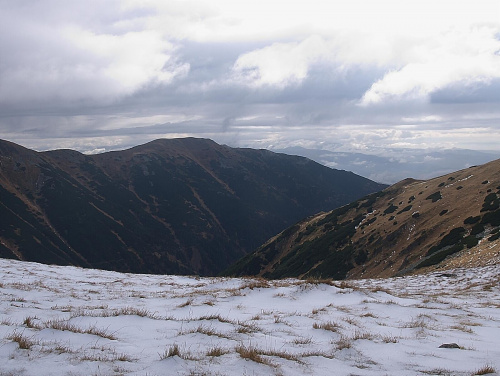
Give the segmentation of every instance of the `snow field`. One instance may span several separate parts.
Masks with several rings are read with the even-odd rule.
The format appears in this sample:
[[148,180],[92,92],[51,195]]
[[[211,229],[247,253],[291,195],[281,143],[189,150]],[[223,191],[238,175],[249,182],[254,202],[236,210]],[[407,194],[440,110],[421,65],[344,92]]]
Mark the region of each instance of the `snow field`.
[[[54,266],[0,259],[0,375],[302,375],[449,375],[498,374],[500,367],[500,265],[444,273],[388,279],[349,281],[316,281],[213,278],[125,274],[113,272]],[[438,348],[444,343],[456,343],[459,348]]]

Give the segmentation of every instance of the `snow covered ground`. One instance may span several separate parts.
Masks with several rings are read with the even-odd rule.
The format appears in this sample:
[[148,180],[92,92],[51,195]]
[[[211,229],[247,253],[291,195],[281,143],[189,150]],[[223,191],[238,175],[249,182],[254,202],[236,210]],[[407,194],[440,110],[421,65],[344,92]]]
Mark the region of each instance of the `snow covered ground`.
[[[44,265],[0,259],[0,375],[304,375],[463,375],[500,373],[500,266],[402,278],[325,283],[314,281],[283,280],[270,282],[264,280],[140,275]],[[459,348],[439,348],[443,344],[453,344]]]

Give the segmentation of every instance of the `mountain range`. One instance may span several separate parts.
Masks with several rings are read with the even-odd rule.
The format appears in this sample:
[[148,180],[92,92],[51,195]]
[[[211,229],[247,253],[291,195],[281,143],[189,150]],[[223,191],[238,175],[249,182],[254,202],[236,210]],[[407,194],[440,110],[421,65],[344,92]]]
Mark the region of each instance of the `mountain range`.
[[302,278],[333,278],[337,279],[354,278],[391,277],[437,269],[442,270],[459,267],[483,266],[500,262],[500,159],[483,165],[472,167],[428,180],[406,179],[379,192],[367,196],[335,210],[317,214],[299,222],[275,236],[253,253],[249,254],[225,272],[227,276],[261,276],[269,278],[297,277]]
[[283,149],[272,149],[277,152],[306,157],[329,167],[350,171],[378,182],[392,184],[409,177],[426,180],[437,176],[446,174],[475,165],[480,165],[491,161],[500,158],[500,153],[492,151],[481,151],[462,149],[442,149],[438,150],[420,149],[407,149],[403,148],[378,150],[370,149],[364,152],[337,151],[343,146],[334,144],[329,146],[334,150],[314,149],[299,147],[291,147]]
[[85,155],[72,150],[37,152],[0,139],[0,257],[65,265],[72,265],[128,272],[150,273],[215,275],[260,245],[272,236],[302,219],[318,212],[331,210],[386,187],[350,172],[331,169],[305,158],[260,150],[231,148],[206,139],[185,138],[168,140],[162,139],[126,150],[93,155]]

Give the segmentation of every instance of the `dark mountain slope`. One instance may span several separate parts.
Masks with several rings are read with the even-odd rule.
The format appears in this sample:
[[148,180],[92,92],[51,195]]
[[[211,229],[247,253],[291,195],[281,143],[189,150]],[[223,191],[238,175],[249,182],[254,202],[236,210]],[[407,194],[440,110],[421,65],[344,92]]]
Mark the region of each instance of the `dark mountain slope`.
[[237,149],[219,145],[208,139],[188,139],[158,140],[128,150],[87,156],[69,149],[38,153],[5,141],[0,141],[0,256],[50,263],[77,265],[122,271],[214,275],[277,232],[312,213],[337,207],[384,186],[344,171],[333,170],[301,157],[294,157],[261,150]]
[[271,278],[296,277],[329,277],[338,279],[349,278],[393,276],[436,268],[479,266],[500,262],[500,159],[481,166],[471,168],[426,181],[407,179],[384,190],[327,213],[321,213],[301,221],[270,240],[253,253],[248,255],[226,271],[225,275],[258,275]]

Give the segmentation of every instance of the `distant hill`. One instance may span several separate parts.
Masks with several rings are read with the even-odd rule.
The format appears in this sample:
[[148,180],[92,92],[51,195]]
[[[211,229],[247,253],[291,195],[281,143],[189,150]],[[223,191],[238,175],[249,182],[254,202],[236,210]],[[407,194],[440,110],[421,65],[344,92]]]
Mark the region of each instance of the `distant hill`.
[[305,158],[273,153],[265,150],[235,149],[204,139],[187,139],[159,140],[127,150],[87,156],[72,150],[36,152],[6,141],[0,141],[0,257],[47,263],[66,264],[129,272],[214,275],[277,233],[299,220],[318,211],[330,210],[385,187],[349,172],[330,169]]
[[426,181],[406,179],[382,191],[365,197],[343,207],[305,219],[275,236],[253,253],[249,254],[226,271],[225,275],[248,275],[272,278],[295,277],[327,277],[337,279],[371,277],[389,277],[433,269],[447,269],[453,267],[483,266],[500,261],[500,159],[478,167],[473,167]]
[[420,179],[427,179],[446,174],[475,165],[480,165],[496,159],[500,157],[500,152],[490,152],[459,149],[428,150],[424,149],[386,149],[383,156],[364,153],[344,152],[316,149],[308,149],[300,147],[291,147],[273,151],[294,155],[303,156],[329,167],[350,171],[378,182],[392,184],[409,177]]

